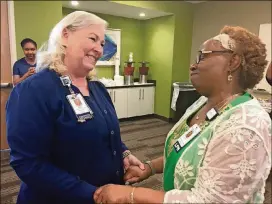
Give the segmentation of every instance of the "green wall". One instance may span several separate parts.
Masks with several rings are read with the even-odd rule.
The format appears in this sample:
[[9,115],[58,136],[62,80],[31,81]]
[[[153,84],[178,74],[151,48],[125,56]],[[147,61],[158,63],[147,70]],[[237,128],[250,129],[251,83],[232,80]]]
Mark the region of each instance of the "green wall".
[[[113,1],[117,3],[139,7],[149,9],[158,10],[174,14],[174,29],[173,33],[174,41],[173,46],[170,41],[168,46],[159,48],[163,50],[168,50],[172,49],[172,61],[173,62],[169,63],[169,54],[162,55],[158,54],[160,56],[159,60],[164,64],[159,64],[155,62],[150,63],[156,63],[156,66],[161,66],[160,70],[166,69],[165,64],[169,64],[167,67],[168,75],[164,71],[156,72],[157,83],[158,85],[156,88],[155,113],[164,116],[168,118],[173,116],[173,112],[170,107],[171,98],[172,94],[172,82],[177,81],[181,82],[185,82],[189,81],[189,74],[190,58],[192,38],[193,26],[193,5],[190,3],[179,1]],[[159,51],[158,49],[152,54],[157,55]],[[164,40],[163,35],[159,40]],[[151,69],[158,69],[152,66]],[[150,37],[149,40],[154,41]],[[162,86],[166,86],[165,88],[161,88]],[[167,26],[164,28],[169,29]],[[161,43],[158,40],[157,43]]]
[[[121,52],[120,75],[123,75],[124,65],[124,61],[128,61],[129,53],[133,52],[134,61],[138,62],[144,60],[143,47],[144,47],[143,38],[143,32],[144,34],[143,25],[143,21],[121,17],[108,15],[104,14],[94,13],[105,20],[109,23],[109,28],[117,29],[121,29]],[[98,74],[99,79],[103,77],[109,78],[113,78],[114,74],[114,66],[108,67],[104,67],[98,66],[96,67]],[[63,17],[76,10],[68,8],[63,8]],[[138,78],[138,64],[136,64],[136,70],[134,74],[134,78]]]
[[174,26],[174,43],[173,66],[173,70],[172,75],[173,79],[172,81],[189,81],[189,76],[190,54],[192,41],[193,27],[193,6],[191,3],[179,1],[111,1],[118,3],[133,6],[149,9],[158,10],[174,14],[175,19]]
[[15,25],[16,41],[17,57],[20,58],[24,56],[20,44],[21,40],[28,37],[36,41],[39,47],[48,40],[49,34],[53,27],[62,17],[62,6],[61,1],[14,1]]
[[170,100],[169,100],[171,92],[172,64],[173,52],[174,34],[174,16],[168,16],[164,17],[156,18],[144,21],[144,32],[145,59],[150,62],[149,78],[156,80],[155,107],[155,113],[162,116],[169,117],[169,109],[164,107],[170,107]]

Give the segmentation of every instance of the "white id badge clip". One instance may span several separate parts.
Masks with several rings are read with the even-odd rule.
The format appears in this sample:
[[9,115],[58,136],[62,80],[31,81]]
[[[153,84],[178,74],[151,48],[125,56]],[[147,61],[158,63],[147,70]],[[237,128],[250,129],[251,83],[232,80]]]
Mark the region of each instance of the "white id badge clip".
[[60,78],[63,85],[64,86],[68,86],[68,88],[71,84],[71,78],[70,80],[69,76],[65,75],[63,76],[60,77]]
[[199,125],[197,124],[195,124],[187,130],[177,141],[173,146],[175,148],[176,152],[179,152],[183,146],[184,146],[191,140],[201,132],[201,129]]
[[88,119],[92,119],[93,117],[93,113],[92,111],[84,99],[81,94],[71,94],[66,96],[77,117],[79,122],[84,122]]
[[210,121],[217,117],[219,115],[216,109],[214,108],[213,108],[209,110],[206,115],[207,119]]

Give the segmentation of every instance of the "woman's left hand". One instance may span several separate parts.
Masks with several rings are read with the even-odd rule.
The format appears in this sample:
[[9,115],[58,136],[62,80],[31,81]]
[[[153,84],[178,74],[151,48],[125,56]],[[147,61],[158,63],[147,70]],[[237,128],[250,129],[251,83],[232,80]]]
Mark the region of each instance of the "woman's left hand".
[[126,170],[131,166],[139,166],[139,167],[141,170],[145,170],[145,166],[144,165],[139,159],[134,156],[134,155],[131,154],[129,155],[126,157],[125,157],[123,161],[125,170]]
[[103,186],[96,190],[96,191],[94,194],[94,199],[95,203],[101,204],[110,203],[130,203],[130,194],[132,190],[132,187],[120,185],[109,184],[104,186]]

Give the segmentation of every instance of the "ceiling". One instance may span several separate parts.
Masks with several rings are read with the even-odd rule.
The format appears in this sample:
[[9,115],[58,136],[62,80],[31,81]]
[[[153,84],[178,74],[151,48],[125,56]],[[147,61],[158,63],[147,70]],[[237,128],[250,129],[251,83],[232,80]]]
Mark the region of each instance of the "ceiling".
[[[114,2],[104,1],[77,1],[80,3],[76,6],[72,6],[70,1],[62,1],[62,3],[63,7],[76,9],[88,11],[97,13],[108,14],[110,15],[123,17],[136,19],[141,20],[145,20],[149,19],[163,16],[172,15],[172,13],[169,13],[161,11],[142,8],[120,4]],[[139,14],[143,12],[144,14],[145,12],[145,17],[140,17]]]

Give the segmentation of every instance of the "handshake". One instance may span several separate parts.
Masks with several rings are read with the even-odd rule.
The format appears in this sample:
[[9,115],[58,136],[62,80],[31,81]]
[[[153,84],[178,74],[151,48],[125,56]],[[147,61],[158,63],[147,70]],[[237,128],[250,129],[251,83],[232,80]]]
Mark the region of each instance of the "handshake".
[[[110,203],[133,203],[133,191],[134,191],[133,187],[129,186],[121,185],[108,184],[97,189],[95,193],[94,194],[94,199],[95,203],[101,204]],[[131,165],[129,166],[124,176],[124,180],[127,184],[131,184],[142,181],[146,179],[152,175],[152,173],[151,168],[146,163],[143,170],[139,166]]]

